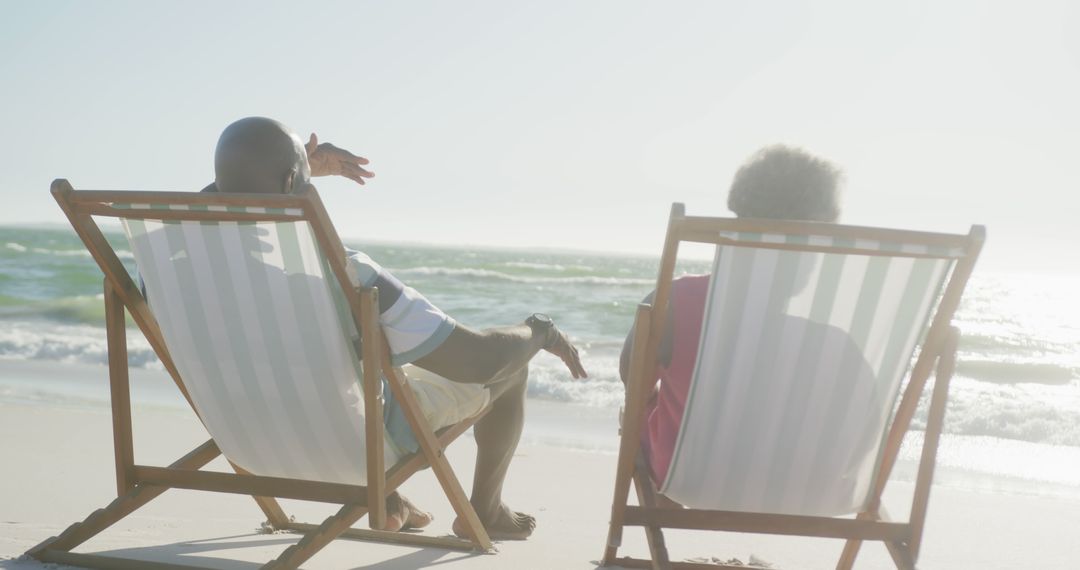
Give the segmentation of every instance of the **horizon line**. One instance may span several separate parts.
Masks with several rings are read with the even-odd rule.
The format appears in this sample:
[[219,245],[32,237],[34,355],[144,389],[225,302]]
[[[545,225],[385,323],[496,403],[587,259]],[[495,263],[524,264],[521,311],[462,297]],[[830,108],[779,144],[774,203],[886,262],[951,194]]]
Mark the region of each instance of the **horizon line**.
[[[363,238],[354,236],[340,235],[342,241],[346,246],[348,242],[375,245],[394,245],[438,249],[474,249],[504,251],[521,251],[564,254],[609,255],[624,257],[659,258],[661,254],[642,250],[609,250],[572,247],[564,247],[533,245],[513,245],[458,242],[434,242],[372,238]],[[25,228],[54,230],[59,229],[74,232],[69,224],[62,222],[0,222],[0,228]],[[103,230],[119,231],[119,224],[107,222],[101,225]],[[689,256],[696,259],[698,256]]]

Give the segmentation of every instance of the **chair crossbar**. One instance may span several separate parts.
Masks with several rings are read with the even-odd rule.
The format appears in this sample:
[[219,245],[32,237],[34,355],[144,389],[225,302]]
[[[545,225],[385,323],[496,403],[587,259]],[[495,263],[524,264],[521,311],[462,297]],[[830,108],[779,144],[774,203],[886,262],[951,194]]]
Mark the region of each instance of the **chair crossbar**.
[[756,249],[771,250],[809,252],[878,257],[927,259],[955,259],[963,256],[961,251],[938,253],[906,252],[874,249],[870,248],[827,246],[808,244],[767,243],[742,241],[720,236],[709,236],[697,233],[691,241],[736,247],[752,247]]
[[212,472],[136,465],[133,470],[137,483],[149,485],[184,489],[293,499],[317,502],[366,505],[367,488],[363,486],[335,483],[219,472]]
[[244,221],[255,222],[269,222],[276,221],[293,222],[305,219],[303,213],[245,212],[234,212],[191,210],[128,209],[124,208],[117,208],[109,205],[93,203],[79,206],[79,211],[89,215],[137,220],[144,219],[175,221],[193,221],[234,222]]
[[[246,206],[284,208],[301,208],[309,203],[301,194],[268,194],[222,193],[218,192],[206,193],[149,191],[105,190],[73,190],[67,199],[73,204],[80,205],[98,203],[134,203],[156,205],[171,205],[175,204],[194,205]],[[66,186],[70,188],[66,180],[57,180],[53,186],[60,185],[61,191]]]
[[678,215],[671,218],[671,228],[677,238],[681,240],[687,235],[702,235],[722,231],[807,234],[827,236],[872,239],[890,242],[896,242],[946,247],[966,247],[970,243],[966,235],[858,226],[818,222],[771,219],[731,218],[715,218]]
[[901,523],[809,516],[686,509],[649,508],[627,506],[624,524],[632,526],[644,526],[653,525],[665,528],[693,530],[705,530],[835,538],[858,538],[864,540],[879,540],[906,541],[910,535],[909,524]]

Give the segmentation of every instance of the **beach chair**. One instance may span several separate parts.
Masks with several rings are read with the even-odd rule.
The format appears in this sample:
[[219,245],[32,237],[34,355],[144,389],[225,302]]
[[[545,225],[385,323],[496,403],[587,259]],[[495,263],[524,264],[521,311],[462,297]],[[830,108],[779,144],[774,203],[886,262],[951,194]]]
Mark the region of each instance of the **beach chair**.
[[[918,556],[959,332],[950,324],[985,238],[985,228],[974,225],[966,236],[791,221],[692,217],[677,203],[672,208],[653,302],[638,306],[609,533],[602,563],[630,568],[708,569],[745,567],[671,561],[664,540],[663,529],[687,529],[846,539],[836,568],[851,569],[862,541],[882,541],[899,569],[913,569]],[[664,481],[654,482],[641,444],[646,404],[654,387],[657,353],[669,309],[676,257],[681,241],[716,245],[697,359],[671,463]],[[880,499],[931,373],[935,374],[908,522],[890,521]],[[651,559],[617,557],[625,526],[644,527]],[[631,483],[636,487],[637,505],[628,504]]]
[[[427,423],[401,371],[393,366],[378,323],[377,290],[356,290],[350,284],[344,248],[314,188],[294,195],[105,191],[75,191],[66,180],[56,180],[51,192],[105,275],[104,291],[118,498],[27,553],[42,561],[98,568],[193,568],[70,551],[170,488],[251,495],[267,517],[270,529],[302,533],[303,537],[261,568],[280,570],[296,568],[336,538],[345,537],[426,547],[492,551],[491,541],[442,451],[483,414],[436,432]],[[212,438],[166,467],[137,465],[133,454],[124,311],[131,316]],[[385,522],[385,496],[425,466],[430,466],[472,539],[379,531]],[[383,382],[398,401],[420,445],[420,452],[399,458],[383,437]],[[92,217],[119,218],[127,235],[145,290],[134,282]],[[341,509],[318,525],[294,522],[278,505],[278,498],[337,504]],[[210,471],[201,469],[222,453],[235,472]],[[363,515],[369,515],[371,530],[351,528]]]

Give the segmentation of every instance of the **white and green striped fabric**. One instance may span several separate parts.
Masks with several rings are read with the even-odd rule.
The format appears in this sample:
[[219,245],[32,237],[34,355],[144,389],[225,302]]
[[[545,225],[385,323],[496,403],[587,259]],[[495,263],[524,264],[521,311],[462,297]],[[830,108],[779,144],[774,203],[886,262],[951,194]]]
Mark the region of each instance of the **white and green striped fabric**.
[[[739,233],[726,236],[735,244],[717,246],[698,355],[673,459],[660,492],[685,505],[695,508],[802,515],[832,516],[858,512],[868,499],[901,380],[924,333],[946,277],[960,252],[925,246],[817,236]],[[796,251],[766,248],[779,242],[841,249],[849,253]],[[898,256],[869,256],[862,252],[896,252]],[[912,258],[901,254],[940,256]]]
[[[360,366],[350,339],[354,329],[343,296],[306,221],[266,222],[215,222],[124,219],[124,225],[150,305],[174,362],[206,427],[226,457],[248,471],[261,475],[362,485],[366,483],[365,423]],[[387,467],[399,460],[390,445],[384,445]],[[231,211],[268,212],[262,208],[227,208]],[[299,215],[300,211],[277,210],[270,213]],[[113,204],[117,207],[143,208],[147,206]]]

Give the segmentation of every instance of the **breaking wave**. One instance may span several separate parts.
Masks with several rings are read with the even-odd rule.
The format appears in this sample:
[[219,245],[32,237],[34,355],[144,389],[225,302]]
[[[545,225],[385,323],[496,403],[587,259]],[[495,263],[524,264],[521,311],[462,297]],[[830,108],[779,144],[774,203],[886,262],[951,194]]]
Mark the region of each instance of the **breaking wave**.
[[422,266],[418,267],[391,270],[393,274],[400,277],[435,276],[471,278],[530,284],[574,284],[616,286],[630,286],[637,287],[650,285],[654,283],[654,279],[600,276],[570,276],[564,277],[515,275],[508,273],[486,269],[438,267]]

